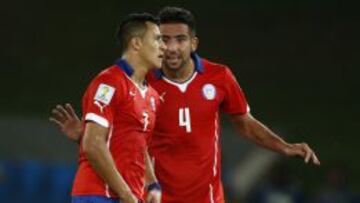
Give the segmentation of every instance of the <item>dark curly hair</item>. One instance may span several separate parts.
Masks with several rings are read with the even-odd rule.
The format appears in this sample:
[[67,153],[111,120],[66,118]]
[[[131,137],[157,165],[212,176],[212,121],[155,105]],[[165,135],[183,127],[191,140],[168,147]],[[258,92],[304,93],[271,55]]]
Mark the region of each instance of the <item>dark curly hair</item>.
[[162,8],[159,12],[158,15],[158,16],[160,20],[160,24],[173,23],[182,23],[186,24],[193,35],[197,34],[196,33],[196,24],[194,15],[188,10],[178,7],[168,7],[170,6]]

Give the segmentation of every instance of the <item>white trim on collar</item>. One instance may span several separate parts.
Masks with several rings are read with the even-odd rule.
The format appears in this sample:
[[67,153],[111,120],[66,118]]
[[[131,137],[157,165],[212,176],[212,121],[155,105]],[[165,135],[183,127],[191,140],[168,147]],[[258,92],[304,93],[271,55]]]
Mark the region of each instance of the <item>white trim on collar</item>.
[[164,76],[162,78],[164,81],[175,86],[179,88],[179,89],[182,93],[186,92],[188,85],[194,80],[197,75],[197,72],[194,72],[194,73],[190,79],[183,83],[178,83],[169,79]]

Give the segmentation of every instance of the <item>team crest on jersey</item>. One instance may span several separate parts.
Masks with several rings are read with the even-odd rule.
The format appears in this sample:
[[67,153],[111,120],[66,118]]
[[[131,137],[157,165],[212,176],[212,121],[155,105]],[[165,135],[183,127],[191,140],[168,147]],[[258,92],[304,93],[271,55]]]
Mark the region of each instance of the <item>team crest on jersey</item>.
[[207,83],[209,84],[205,84],[202,89],[203,96],[208,100],[213,100],[215,98],[216,94],[216,89],[214,85]]
[[156,104],[155,99],[152,95],[150,98],[150,105],[153,111],[156,111]]
[[111,86],[104,84],[100,84],[95,95],[94,99],[103,103],[104,104],[108,105],[110,102],[112,98],[115,91],[115,88]]

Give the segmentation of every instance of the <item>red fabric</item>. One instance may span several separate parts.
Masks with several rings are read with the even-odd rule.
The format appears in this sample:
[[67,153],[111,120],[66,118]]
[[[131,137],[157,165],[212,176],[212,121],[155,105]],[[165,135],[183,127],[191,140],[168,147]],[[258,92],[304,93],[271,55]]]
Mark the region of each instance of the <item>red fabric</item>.
[[[244,94],[231,72],[226,66],[210,62],[206,60],[202,60],[203,66],[203,73],[197,72],[195,77],[188,85],[186,91],[182,92],[176,85],[170,83],[163,78],[159,79],[155,74],[149,74],[148,78],[149,84],[159,93],[161,105],[157,115],[157,120],[149,148],[150,153],[155,161],[155,172],[163,190],[162,202],[167,203],[187,203],[191,202],[202,203],[206,203],[213,202],[220,203],[224,202],[224,196],[220,176],[221,151],[219,140],[219,113],[220,109],[227,113],[245,114],[248,110],[247,104]],[[189,118],[185,115],[186,108],[189,112]]]
[[[97,76],[93,80],[86,91],[82,101],[83,120],[90,120],[102,124],[95,119],[89,119],[87,115],[95,115],[109,123],[108,145],[118,170],[125,180],[134,194],[142,200],[144,184],[145,166],[144,152],[147,146],[147,139],[149,139],[151,132],[154,127],[156,110],[158,109],[159,101],[157,92],[149,86],[144,99],[141,95],[139,90],[127,76],[125,72],[115,65],[103,71]],[[117,197],[114,193],[108,190],[106,185],[93,169],[83,153],[82,144],[80,144],[80,152],[79,167],[74,182],[72,193],[73,196],[82,195],[99,195]],[[95,99],[99,97],[98,91],[100,84],[109,86],[114,89],[114,93],[109,103],[102,99]],[[109,99],[108,95],[103,97]],[[147,123],[145,120],[147,116]],[[144,112],[147,114],[145,117]]]

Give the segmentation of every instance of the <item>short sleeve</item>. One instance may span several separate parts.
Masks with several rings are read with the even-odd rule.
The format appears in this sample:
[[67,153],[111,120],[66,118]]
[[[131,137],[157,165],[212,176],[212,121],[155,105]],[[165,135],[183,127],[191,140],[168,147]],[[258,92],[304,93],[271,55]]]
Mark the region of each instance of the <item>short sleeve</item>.
[[116,104],[116,96],[118,91],[116,87],[115,82],[111,78],[105,77],[99,77],[94,79],[87,90],[86,95],[83,99],[83,113],[85,121],[91,121],[101,125],[101,126],[108,127],[112,124],[113,120],[114,112]]
[[229,68],[225,67],[224,79],[223,84],[224,95],[224,99],[221,105],[221,109],[226,113],[233,114],[245,114],[249,112],[250,110],[249,106],[246,100],[244,93],[236,80],[235,76],[232,73]]

